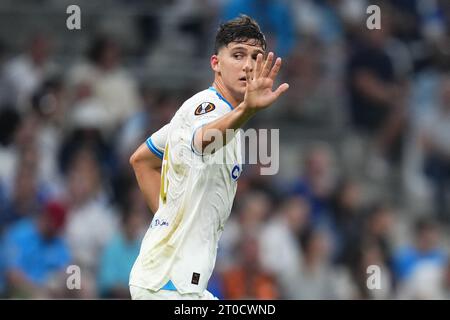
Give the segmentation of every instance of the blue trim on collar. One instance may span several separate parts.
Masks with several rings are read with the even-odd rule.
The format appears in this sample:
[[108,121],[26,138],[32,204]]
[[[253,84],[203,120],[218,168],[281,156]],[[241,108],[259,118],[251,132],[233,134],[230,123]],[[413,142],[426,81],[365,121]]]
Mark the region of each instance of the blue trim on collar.
[[214,88],[215,87],[212,87],[212,86],[207,89],[214,91],[217,95],[219,98],[220,99],[224,101],[230,108],[232,110],[234,110],[233,106]]

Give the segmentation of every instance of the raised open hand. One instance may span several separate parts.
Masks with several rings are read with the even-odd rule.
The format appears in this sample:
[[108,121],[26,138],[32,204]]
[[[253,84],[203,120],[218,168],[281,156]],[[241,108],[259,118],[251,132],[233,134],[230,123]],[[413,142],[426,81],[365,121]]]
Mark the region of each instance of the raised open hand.
[[268,107],[284,92],[290,87],[287,83],[281,84],[274,92],[272,89],[275,79],[281,67],[281,58],[277,58],[273,65],[274,54],[271,51],[264,62],[263,59],[263,55],[258,53],[255,68],[252,73],[248,67],[245,68],[247,85],[244,100],[245,107],[255,112]]

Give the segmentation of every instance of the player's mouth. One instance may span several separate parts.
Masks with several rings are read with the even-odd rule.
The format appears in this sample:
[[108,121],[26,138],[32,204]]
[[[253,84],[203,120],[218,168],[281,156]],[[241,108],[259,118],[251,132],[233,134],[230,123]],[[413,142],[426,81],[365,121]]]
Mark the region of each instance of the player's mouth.
[[240,78],[239,79],[240,82],[245,82],[246,84],[246,77],[245,76]]

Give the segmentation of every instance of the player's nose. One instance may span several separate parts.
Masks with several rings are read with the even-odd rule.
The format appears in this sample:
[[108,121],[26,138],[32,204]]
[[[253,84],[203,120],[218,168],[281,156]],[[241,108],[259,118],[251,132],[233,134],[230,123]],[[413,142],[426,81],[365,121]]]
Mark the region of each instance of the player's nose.
[[245,71],[247,67],[249,68],[250,72],[253,72],[254,64],[253,58],[249,57],[245,60],[245,63],[243,67],[243,71]]

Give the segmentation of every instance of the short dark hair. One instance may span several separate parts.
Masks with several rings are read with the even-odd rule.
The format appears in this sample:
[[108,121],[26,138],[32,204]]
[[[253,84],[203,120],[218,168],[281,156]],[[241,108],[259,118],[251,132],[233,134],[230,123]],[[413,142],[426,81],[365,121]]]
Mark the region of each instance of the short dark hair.
[[245,42],[249,40],[254,40],[256,45],[260,45],[266,51],[266,40],[264,35],[261,31],[259,26],[257,22],[249,16],[240,14],[242,15],[234,19],[228,21],[220,25],[216,35],[214,50],[216,55],[218,53],[219,49],[227,45],[232,42]]

